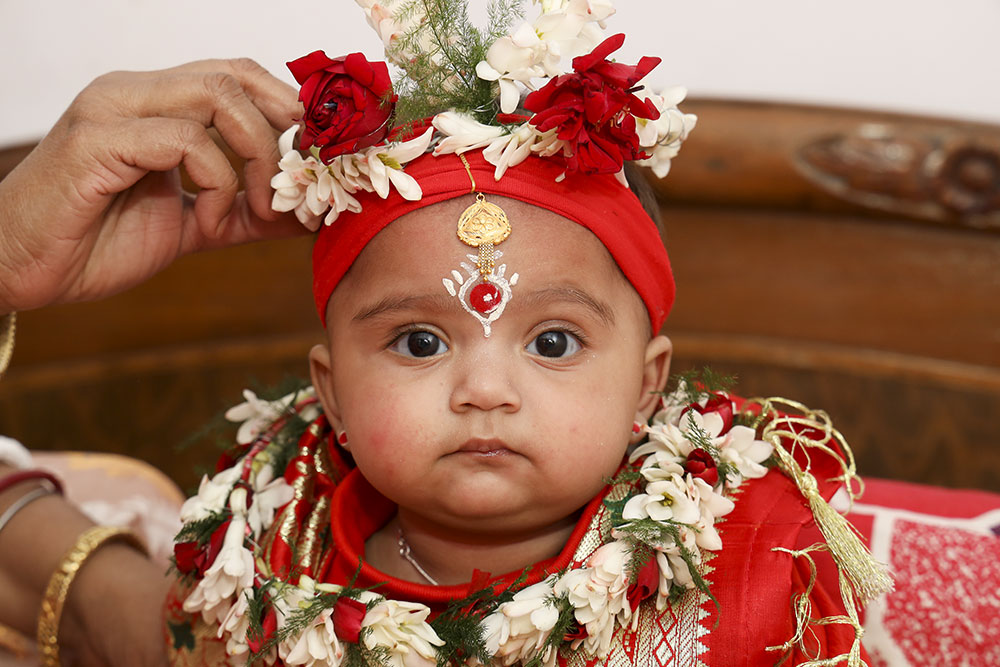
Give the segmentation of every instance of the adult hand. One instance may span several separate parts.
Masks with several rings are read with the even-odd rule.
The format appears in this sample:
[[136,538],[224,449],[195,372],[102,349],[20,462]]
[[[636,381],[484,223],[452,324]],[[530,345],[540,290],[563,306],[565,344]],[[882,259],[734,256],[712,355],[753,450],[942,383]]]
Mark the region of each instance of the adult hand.
[[167,667],[166,628],[164,624],[164,604],[170,580],[160,568],[127,546],[111,545],[98,550],[84,565],[70,589],[60,633],[60,663],[65,667]]
[[[165,628],[163,618],[165,597],[172,578],[166,575],[164,568],[128,545],[112,542],[97,549],[85,561],[74,578],[65,599],[58,630],[60,662],[65,667],[167,667]],[[12,627],[28,638],[34,638],[43,597],[53,573],[77,540],[93,523],[76,507],[57,494],[49,494],[30,503],[17,513],[0,534],[0,624]],[[26,482],[0,492],[0,512],[31,490],[34,482]],[[15,470],[0,462],[0,478]],[[6,664],[0,654],[0,664]]]
[[[292,215],[271,212],[269,179],[278,169],[277,135],[302,114],[293,89],[250,60],[199,61],[157,72],[117,72],[101,76],[83,90],[41,143],[0,185],[0,313],[37,308],[50,303],[99,299],[140,283],[182,255],[199,250],[304,233]],[[246,161],[244,190],[238,192],[238,179],[225,155],[208,133],[213,127],[232,150]],[[178,168],[181,164],[201,190],[195,197],[182,191]]]

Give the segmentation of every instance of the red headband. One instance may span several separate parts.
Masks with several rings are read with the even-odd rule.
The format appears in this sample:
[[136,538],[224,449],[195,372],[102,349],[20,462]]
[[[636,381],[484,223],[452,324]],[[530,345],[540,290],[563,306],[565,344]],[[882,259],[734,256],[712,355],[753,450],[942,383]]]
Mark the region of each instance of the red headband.
[[[481,151],[470,151],[465,154],[476,183],[476,191],[510,197],[551,211],[585,227],[598,237],[644,302],[654,333],[659,331],[674,301],[675,287],[668,257],[657,228],[633,193],[612,175],[568,173],[560,183],[555,180],[565,168],[555,161],[532,157],[506,171],[498,182],[494,177],[495,167],[483,158]],[[342,213],[332,225],[322,227],[313,251],[314,294],[320,318],[325,324],[327,303],[334,290],[362,250],[375,235],[394,220],[409,212],[439,202],[469,194],[471,190],[469,176],[460,158],[454,155],[434,156],[428,153],[407,164],[404,171],[418,181],[424,196],[418,201],[406,201],[393,189],[385,200],[373,193],[361,193],[354,195],[364,208],[361,213]]]

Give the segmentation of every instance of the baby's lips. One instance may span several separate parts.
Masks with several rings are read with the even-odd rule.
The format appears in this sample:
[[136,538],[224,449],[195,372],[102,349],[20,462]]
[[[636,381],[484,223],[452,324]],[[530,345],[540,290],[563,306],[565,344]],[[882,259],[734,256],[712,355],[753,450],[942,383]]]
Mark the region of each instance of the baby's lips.
[[486,455],[514,451],[504,441],[497,438],[473,438],[468,440],[459,447],[457,452],[486,454]]

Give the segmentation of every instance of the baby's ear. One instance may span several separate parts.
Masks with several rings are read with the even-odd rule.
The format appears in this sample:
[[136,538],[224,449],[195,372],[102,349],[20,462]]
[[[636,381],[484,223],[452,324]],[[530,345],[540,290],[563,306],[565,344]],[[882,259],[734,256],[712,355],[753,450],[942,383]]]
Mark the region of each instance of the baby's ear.
[[326,416],[334,430],[339,432],[343,430],[333,387],[332,357],[328,346],[321,344],[317,344],[310,349],[309,360],[311,380]]
[[659,404],[660,396],[653,392],[660,392],[664,390],[669,374],[672,351],[672,343],[669,338],[663,335],[659,335],[652,338],[646,346],[641,391],[637,408],[637,413],[642,415],[646,422],[652,416]]

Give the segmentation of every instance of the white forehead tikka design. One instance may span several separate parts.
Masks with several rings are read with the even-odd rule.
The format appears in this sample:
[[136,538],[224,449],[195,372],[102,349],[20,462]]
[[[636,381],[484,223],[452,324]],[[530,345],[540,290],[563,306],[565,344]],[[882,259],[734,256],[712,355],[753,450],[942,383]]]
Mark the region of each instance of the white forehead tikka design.
[[478,255],[466,255],[473,263],[462,262],[461,266],[468,275],[467,279],[457,270],[452,271],[452,278],[444,278],[443,283],[449,294],[458,298],[463,308],[481,322],[486,337],[490,336],[492,323],[497,320],[505,309],[512,296],[511,287],[517,283],[519,274],[515,273],[506,279],[506,264],[497,266],[496,262],[503,254],[494,248],[511,234],[511,226],[506,214],[500,207],[487,201],[482,193],[476,193],[475,181],[468,163],[464,156],[460,156],[472,183],[472,192],[476,194],[476,201],[464,211],[458,222],[457,235],[462,242],[478,250]]

